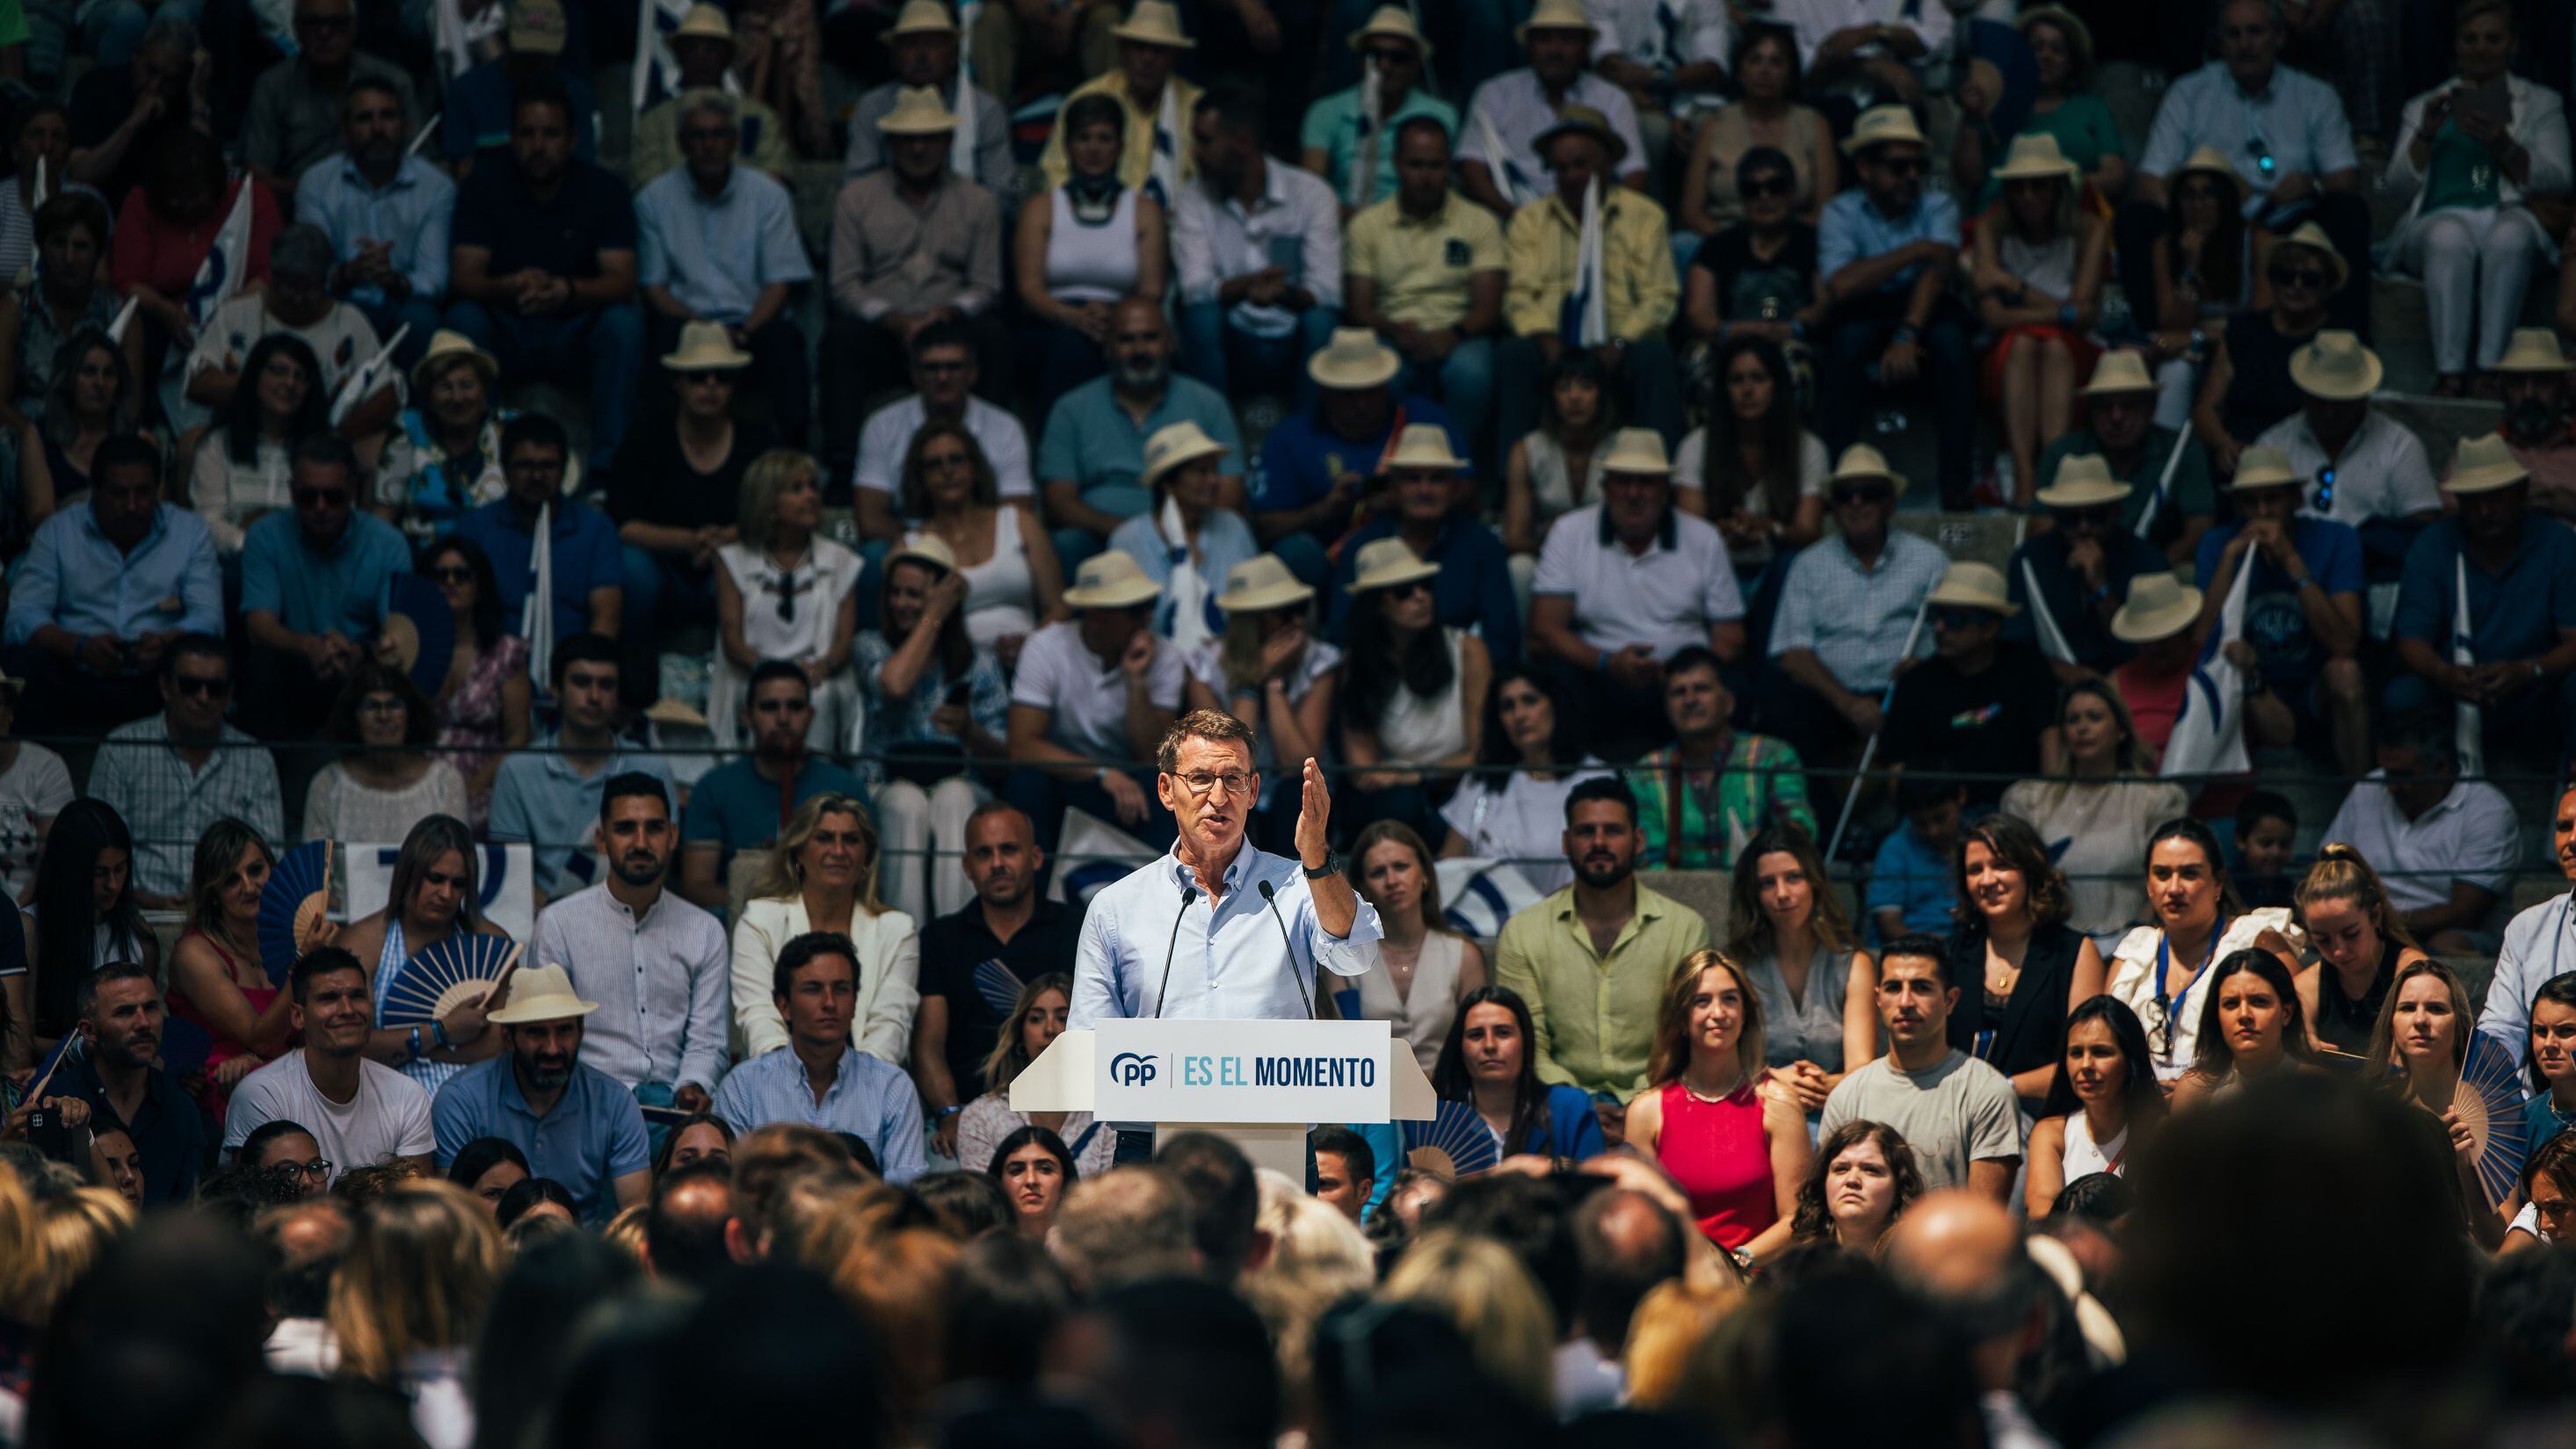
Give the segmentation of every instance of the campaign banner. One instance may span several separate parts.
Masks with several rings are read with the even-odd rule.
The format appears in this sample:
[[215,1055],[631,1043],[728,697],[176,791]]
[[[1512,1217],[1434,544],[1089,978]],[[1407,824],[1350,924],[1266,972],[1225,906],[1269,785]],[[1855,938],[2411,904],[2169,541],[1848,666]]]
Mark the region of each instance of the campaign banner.
[[1389,1058],[1390,1031],[1386,1021],[1220,1021],[1161,1019],[1117,1019],[1098,1022],[1092,1048],[1094,1116],[1107,1121],[1243,1123],[1380,1123],[1390,1121],[1394,1084]]
[[[476,865],[480,908],[485,918],[520,942],[530,939],[534,925],[533,848],[526,844],[482,845]],[[399,844],[352,844],[345,845],[344,882],[347,920],[356,920],[384,908],[390,895],[392,873],[400,852]]]

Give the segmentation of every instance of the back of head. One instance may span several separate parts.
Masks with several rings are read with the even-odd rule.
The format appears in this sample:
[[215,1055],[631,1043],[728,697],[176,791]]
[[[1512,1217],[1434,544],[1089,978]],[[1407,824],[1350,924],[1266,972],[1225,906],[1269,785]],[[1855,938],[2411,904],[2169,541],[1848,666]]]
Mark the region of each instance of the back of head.
[[833,1283],[858,1309],[882,1345],[889,1403],[902,1423],[914,1420],[944,1378],[949,1309],[954,1296],[953,1269],[960,1250],[956,1240],[930,1228],[916,1227],[886,1233],[847,1252],[833,1273]]
[[1160,1167],[1130,1167],[1078,1182],[1068,1191],[1049,1239],[1050,1250],[1078,1288],[1095,1294],[1134,1279],[1195,1272],[1200,1260],[1192,1235],[1190,1201],[1175,1176]]
[[688,1316],[673,1346],[673,1364],[687,1369],[661,1376],[647,1449],[703,1449],[716,1444],[832,1444],[850,1449],[877,1449],[887,1435],[890,1417],[876,1376],[884,1350],[854,1309],[815,1275],[781,1266],[755,1265],[719,1281]]
[[1628,1340],[1631,1320],[1641,1300],[1660,1284],[1680,1278],[1687,1264],[1682,1225],[1671,1213],[1640,1192],[1624,1189],[1595,1192],[1574,1213],[1573,1232],[1582,1274],[1577,1317],[1583,1332],[1603,1354],[1618,1357]]
[[1035,1385],[1045,1347],[1074,1306],[1070,1285],[1042,1247],[1017,1233],[994,1233],[969,1242],[957,1256],[951,1272],[952,1297],[948,1321],[946,1360],[951,1382],[979,1382],[998,1389],[1025,1389]]
[[911,1190],[941,1221],[942,1229],[960,1241],[969,1243],[1012,1226],[1016,1219],[1004,1191],[988,1173],[954,1170],[924,1175],[910,1183]]
[[552,1403],[579,1347],[577,1329],[588,1315],[619,1298],[639,1282],[638,1266],[631,1257],[585,1233],[565,1232],[536,1239],[514,1255],[496,1290],[475,1358],[474,1406],[480,1442],[493,1445],[518,1445]]
[[2510,1398],[2532,1404],[2563,1404],[2576,1394],[2576,1369],[2566,1349],[2571,1332],[2576,1332],[2576,1245],[2548,1244],[2498,1258],[2487,1272],[2476,1302],[2477,1331],[2497,1387]]
[[1788,1443],[1798,1449],[1869,1449],[1890,1444],[1971,1446],[1985,1442],[1966,1347],[1930,1307],[1863,1262],[1853,1261],[1809,1275],[1787,1293],[1778,1307],[1772,1378]]
[[397,1446],[417,1442],[406,1398],[392,1388],[351,1379],[319,1378],[304,1374],[280,1373],[251,1384],[226,1419],[203,1440],[208,1449],[334,1449],[361,1444]]
[[773,1194],[795,1171],[809,1169],[848,1172],[850,1159],[835,1137],[823,1129],[795,1123],[775,1123],[743,1135],[732,1151],[733,1182],[739,1211],[747,1218],[767,1216]]
[[1258,1188],[1253,1166],[1238,1146],[1209,1132],[1184,1132],[1167,1139],[1156,1154],[1155,1166],[1170,1174],[1189,1202],[1191,1231],[1203,1270],[1219,1281],[1230,1281],[1247,1266],[1257,1240]]
[[1577,1320],[1582,1268],[1564,1194],[1554,1182],[1520,1174],[1489,1173],[1460,1182],[1451,1192],[1423,1213],[1422,1229],[1439,1227],[1490,1238],[1511,1250],[1544,1293],[1554,1320],[1556,1337],[1562,1338]]
[[1428,1228],[1396,1264],[1383,1285],[1382,1295],[1391,1301],[1408,1302],[1448,1316],[1468,1340],[1483,1371],[1534,1409],[1546,1410],[1553,1400],[1553,1353],[1558,1337],[1549,1305],[1519,1259],[1500,1242],[1447,1227]]
[[464,1189],[431,1178],[400,1183],[360,1209],[344,1265],[332,1295],[329,1320],[340,1341],[344,1369],[362,1377],[390,1380],[415,1351],[444,1351],[471,1345],[478,1336],[504,1260],[496,1221]]
[[233,1230],[185,1213],[158,1214],[110,1248],[69,1294],[45,1329],[27,1399],[26,1442],[86,1449],[156,1449],[189,1441],[221,1418],[242,1390],[265,1375],[261,1347],[268,1330],[264,1307],[262,1259],[247,1239]]
[[1267,1449],[1278,1426],[1282,1397],[1270,1340],[1257,1314],[1230,1290],[1198,1278],[1162,1277],[1129,1282],[1099,1298],[1090,1312],[1104,1332],[1092,1375],[1127,1421],[1130,1443],[1166,1444],[1194,1449]]
[[655,1277],[704,1289],[717,1275],[734,1267],[726,1242],[726,1227],[733,1215],[731,1169],[728,1163],[702,1159],[665,1174],[654,1186],[644,1235],[650,1266]]

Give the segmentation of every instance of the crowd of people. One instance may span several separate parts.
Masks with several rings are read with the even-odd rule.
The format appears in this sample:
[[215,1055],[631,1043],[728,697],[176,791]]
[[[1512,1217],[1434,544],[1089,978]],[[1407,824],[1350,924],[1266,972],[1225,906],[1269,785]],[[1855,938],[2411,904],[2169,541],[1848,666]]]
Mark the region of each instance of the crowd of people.
[[[2576,194],[2567,9],[2517,0],[1422,0],[974,4],[531,0],[362,8],[352,0],[0,0],[0,565],[0,1351],[0,1444],[376,1442],[512,1449],[825,1431],[912,1447],[1034,1432],[1176,1449],[1661,1432],[1706,1442],[2092,1444],[2165,1410],[2334,1417],[2398,1444],[2564,1429],[2576,1362],[2576,893],[2518,894],[2529,824],[2576,882],[2576,788],[2576,724]],[[1209,831],[1248,841],[1298,979],[1249,976],[1220,916],[1266,909],[1219,861],[1195,1015],[1377,1020],[1431,1080],[1438,1118],[1316,1125],[1300,1182],[1222,1139],[1013,1106],[1013,1086],[1063,1033],[1166,1004],[1108,960],[1174,951]],[[284,933],[270,882],[319,846],[339,906]],[[2010,551],[1979,557],[1924,507],[2009,518]],[[2432,399],[2389,392],[2402,305]],[[2380,1264],[2367,1302],[2302,1274],[2317,1262]]]

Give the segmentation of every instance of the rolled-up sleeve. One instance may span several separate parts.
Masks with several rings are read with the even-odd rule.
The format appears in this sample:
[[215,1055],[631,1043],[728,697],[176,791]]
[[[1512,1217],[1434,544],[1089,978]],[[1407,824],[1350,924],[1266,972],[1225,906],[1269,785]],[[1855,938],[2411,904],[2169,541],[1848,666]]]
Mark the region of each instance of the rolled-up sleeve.
[[1316,914],[1310,890],[1305,901],[1308,943],[1314,960],[1326,970],[1343,977],[1360,977],[1379,965],[1384,928],[1375,908],[1364,899],[1357,900],[1357,910],[1348,936],[1336,938],[1327,931]]

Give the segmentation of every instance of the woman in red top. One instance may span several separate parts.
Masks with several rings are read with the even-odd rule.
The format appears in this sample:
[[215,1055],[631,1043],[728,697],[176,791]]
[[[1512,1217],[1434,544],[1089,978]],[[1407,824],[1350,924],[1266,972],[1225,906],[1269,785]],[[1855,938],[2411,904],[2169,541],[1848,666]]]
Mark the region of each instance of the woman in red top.
[[1651,1153],[1688,1196],[1699,1230],[1746,1266],[1789,1245],[1797,1191],[1807,1176],[1812,1149],[1802,1112],[1791,1098],[1766,1084],[1761,999],[1736,963],[1716,950],[1701,950],[1686,958],[1661,1000],[1649,1068],[1650,1089],[1628,1104],[1625,1141]]
[[[163,347],[192,348],[195,339],[186,315],[186,301],[199,269],[228,218],[242,185],[253,186],[250,251],[241,283],[245,288],[268,277],[268,246],[283,223],[273,193],[246,177],[227,182],[222,154],[212,137],[185,127],[161,139],[149,157],[142,185],[128,194],[119,212],[112,243],[111,276],[119,293],[139,301],[139,310],[152,325],[146,337]],[[156,350],[147,360],[146,377],[158,377]]]
[[189,897],[189,928],[173,947],[168,1005],[171,1014],[203,1027],[212,1041],[198,1098],[220,1122],[231,1088],[247,1073],[285,1050],[292,1033],[289,996],[270,980],[260,960],[257,931],[261,894],[274,863],[268,847],[252,827],[227,816],[210,824],[195,847]]

